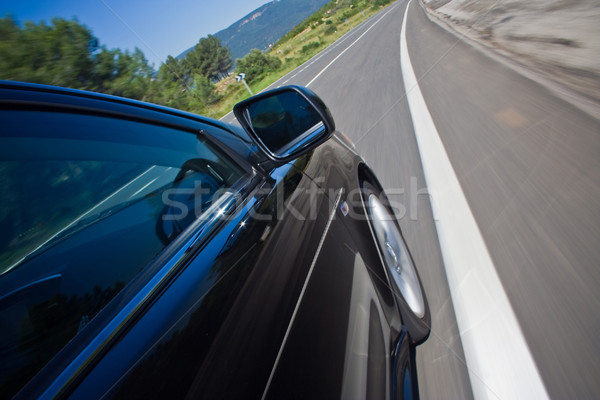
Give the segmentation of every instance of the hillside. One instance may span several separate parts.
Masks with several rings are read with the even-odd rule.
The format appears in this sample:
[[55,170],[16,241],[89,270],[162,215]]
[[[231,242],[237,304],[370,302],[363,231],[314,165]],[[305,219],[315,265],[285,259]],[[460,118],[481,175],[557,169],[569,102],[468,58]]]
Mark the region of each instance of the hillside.
[[[263,50],[267,49],[269,45],[274,43],[298,24],[318,10],[329,1],[327,0],[274,0],[260,7],[239,20],[227,28],[216,33],[215,36],[221,39],[221,43],[229,48],[234,60],[245,56],[251,49],[256,48]],[[176,58],[182,58],[191,48],[181,54]]]

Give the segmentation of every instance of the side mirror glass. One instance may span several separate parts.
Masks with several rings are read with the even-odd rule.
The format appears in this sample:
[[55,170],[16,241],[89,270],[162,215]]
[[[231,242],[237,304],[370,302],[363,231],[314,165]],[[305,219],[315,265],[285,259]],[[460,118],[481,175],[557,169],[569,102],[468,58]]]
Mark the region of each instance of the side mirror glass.
[[335,128],[333,120],[329,111],[322,101],[309,89],[297,86],[287,86],[263,93],[252,97],[237,104],[234,108],[234,112],[243,127],[265,153],[272,159],[284,161],[298,156],[326,140],[330,137]]

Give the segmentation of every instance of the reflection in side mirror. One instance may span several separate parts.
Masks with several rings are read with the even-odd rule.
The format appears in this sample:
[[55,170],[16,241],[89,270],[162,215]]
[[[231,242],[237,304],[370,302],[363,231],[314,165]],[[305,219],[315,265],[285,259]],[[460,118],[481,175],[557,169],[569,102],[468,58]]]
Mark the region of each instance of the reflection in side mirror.
[[234,106],[234,112],[237,118],[248,133],[271,158],[277,160],[285,160],[296,157],[330,137],[335,127],[329,111],[322,101],[311,91],[305,88],[296,86],[289,86],[266,92],[250,98]]

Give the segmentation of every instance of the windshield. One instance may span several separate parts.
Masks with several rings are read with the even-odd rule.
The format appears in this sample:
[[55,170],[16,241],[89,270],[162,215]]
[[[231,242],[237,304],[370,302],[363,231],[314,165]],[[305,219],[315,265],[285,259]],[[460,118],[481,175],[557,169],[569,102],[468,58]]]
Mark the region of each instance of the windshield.
[[2,329],[0,340],[0,390],[19,386],[26,381],[87,324],[100,310],[171,242],[243,176],[245,171],[217,148],[194,134],[160,126],[119,119],[77,114],[14,110],[0,112],[0,223],[0,322]]

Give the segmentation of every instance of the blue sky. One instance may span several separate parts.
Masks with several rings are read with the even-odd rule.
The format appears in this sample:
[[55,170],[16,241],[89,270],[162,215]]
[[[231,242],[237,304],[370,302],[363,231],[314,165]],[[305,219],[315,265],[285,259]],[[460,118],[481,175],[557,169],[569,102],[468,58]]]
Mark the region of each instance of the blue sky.
[[110,49],[116,48],[133,50],[137,46],[143,51],[149,61],[157,68],[169,55],[176,56],[188,48],[196,44],[200,38],[217,32],[227,27],[253,10],[270,1],[268,0],[144,0],[0,0],[0,16],[12,15],[21,23],[28,21],[39,22],[43,20],[49,23],[52,17],[72,18],[76,17],[79,22],[87,26],[103,45]]

